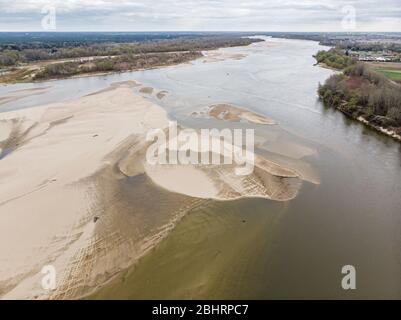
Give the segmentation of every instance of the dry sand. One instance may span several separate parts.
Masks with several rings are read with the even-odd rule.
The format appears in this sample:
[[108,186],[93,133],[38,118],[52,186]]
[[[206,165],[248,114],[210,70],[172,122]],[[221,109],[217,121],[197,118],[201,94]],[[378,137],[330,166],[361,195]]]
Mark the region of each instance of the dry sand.
[[[255,154],[254,169],[250,175],[238,175],[236,169],[245,166],[236,164],[232,154],[228,157],[230,164],[223,164],[223,157],[220,164],[189,164],[185,165],[179,164],[148,164],[144,159],[144,151],[141,156],[136,145],[119,163],[118,168],[124,174],[131,177],[144,173],[157,185],[169,191],[193,197],[220,200],[232,200],[244,197],[257,197],[280,201],[287,201],[296,197],[303,181],[303,173],[299,171],[274,162]],[[191,148],[196,154],[205,153],[212,159],[214,150],[198,149],[202,145],[212,145],[211,140],[206,143],[199,143]],[[230,150],[232,144],[216,137],[212,139],[221,144],[219,157],[224,154],[224,150]],[[179,150],[182,144],[178,143],[177,149],[165,148],[166,152]]]
[[[13,150],[0,160],[0,176],[3,182],[0,187],[0,298],[38,298],[76,298],[87,294],[136,261],[163,239],[185,213],[195,206],[201,205],[206,199],[229,200],[245,197],[259,197],[281,201],[290,200],[296,196],[303,181],[302,174],[291,168],[258,156],[254,172],[248,176],[235,175],[235,165],[150,165],[145,160],[145,152],[150,143],[145,141],[145,135],[151,128],[166,128],[168,124],[166,111],[132,91],[136,83],[126,82],[112,85],[109,89],[68,102],[20,110],[1,114],[0,129],[0,140],[4,146],[11,146]],[[43,290],[40,285],[42,277],[41,268],[49,263],[57,269],[57,290],[53,292]],[[225,113],[257,123],[273,123],[269,119],[235,107],[225,108]]]

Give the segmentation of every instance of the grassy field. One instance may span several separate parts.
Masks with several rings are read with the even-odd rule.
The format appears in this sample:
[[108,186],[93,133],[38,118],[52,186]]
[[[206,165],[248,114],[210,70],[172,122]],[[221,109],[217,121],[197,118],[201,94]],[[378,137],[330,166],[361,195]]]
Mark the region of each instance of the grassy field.
[[401,82],[401,70],[383,69],[380,68],[375,70],[379,71],[378,72],[384,75],[390,79],[397,82]]
[[401,63],[370,63],[369,65],[373,67],[373,69],[382,74],[391,80],[395,81],[396,82],[401,83]]

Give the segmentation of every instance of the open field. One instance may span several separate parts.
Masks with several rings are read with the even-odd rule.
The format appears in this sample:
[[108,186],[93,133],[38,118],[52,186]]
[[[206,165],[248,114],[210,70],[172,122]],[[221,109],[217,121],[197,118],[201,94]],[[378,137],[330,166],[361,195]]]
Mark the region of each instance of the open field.
[[369,63],[370,66],[375,70],[385,76],[391,80],[396,82],[401,83],[401,63]]
[[380,69],[376,69],[377,71],[385,76],[390,79],[397,82],[401,82],[401,70],[397,70],[385,69],[378,68]]

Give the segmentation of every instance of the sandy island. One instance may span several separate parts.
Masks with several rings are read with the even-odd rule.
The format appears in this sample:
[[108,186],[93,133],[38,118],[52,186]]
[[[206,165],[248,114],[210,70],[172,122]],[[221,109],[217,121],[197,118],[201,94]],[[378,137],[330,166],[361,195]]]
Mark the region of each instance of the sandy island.
[[203,116],[205,115],[216,119],[228,121],[233,122],[245,121],[250,123],[266,125],[273,125],[277,124],[275,121],[268,117],[251,111],[240,107],[225,103],[220,104],[212,105],[199,112],[193,112],[192,115],[195,116]]
[[[150,143],[145,141],[145,134],[152,128],[167,128],[169,119],[163,109],[144,98],[133,93],[134,82],[116,83],[109,88],[73,101],[2,113],[0,117],[0,147],[8,151],[0,160],[0,176],[3,182],[0,187],[0,299],[67,299],[85,296],[131,265],[163,239],[182,215],[205,199],[230,200],[242,197],[258,197],[280,201],[292,200],[297,194],[304,180],[300,171],[257,156],[253,173],[247,177],[234,175],[234,166],[150,165],[145,160],[145,152]],[[255,123],[272,124],[271,120],[236,107],[219,107],[212,108],[213,114],[219,115],[225,111],[225,117],[236,120],[242,118]],[[57,290],[48,292],[41,288],[42,267],[51,264],[57,269]],[[141,193],[130,194],[132,186],[139,189]],[[157,204],[163,195],[163,203],[158,210]],[[155,218],[150,214],[164,212]],[[145,209],[150,205],[157,206],[152,209]],[[154,199],[142,200],[153,195]]]
[[228,60],[241,60],[247,57],[249,55],[242,53],[238,53],[228,52],[222,49],[216,49],[218,50],[203,51],[202,53],[204,57],[203,59],[203,63],[210,63],[223,61]]

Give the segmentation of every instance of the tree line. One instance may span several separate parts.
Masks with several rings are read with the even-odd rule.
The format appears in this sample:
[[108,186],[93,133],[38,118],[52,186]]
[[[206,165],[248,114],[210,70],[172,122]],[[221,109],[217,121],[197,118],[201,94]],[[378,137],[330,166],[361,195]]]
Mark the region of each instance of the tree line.
[[36,48],[23,48],[8,45],[4,45],[0,51],[0,67],[9,67],[31,62],[49,60],[97,56],[113,56],[150,53],[190,51],[195,51],[216,49],[222,47],[244,46],[263,40],[229,36],[214,36],[212,37],[200,37],[188,38],[166,39],[126,43],[104,42],[94,43],[88,44],[84,41],[76,43],[70,44],[66,47],[59,47],[55,46]]

